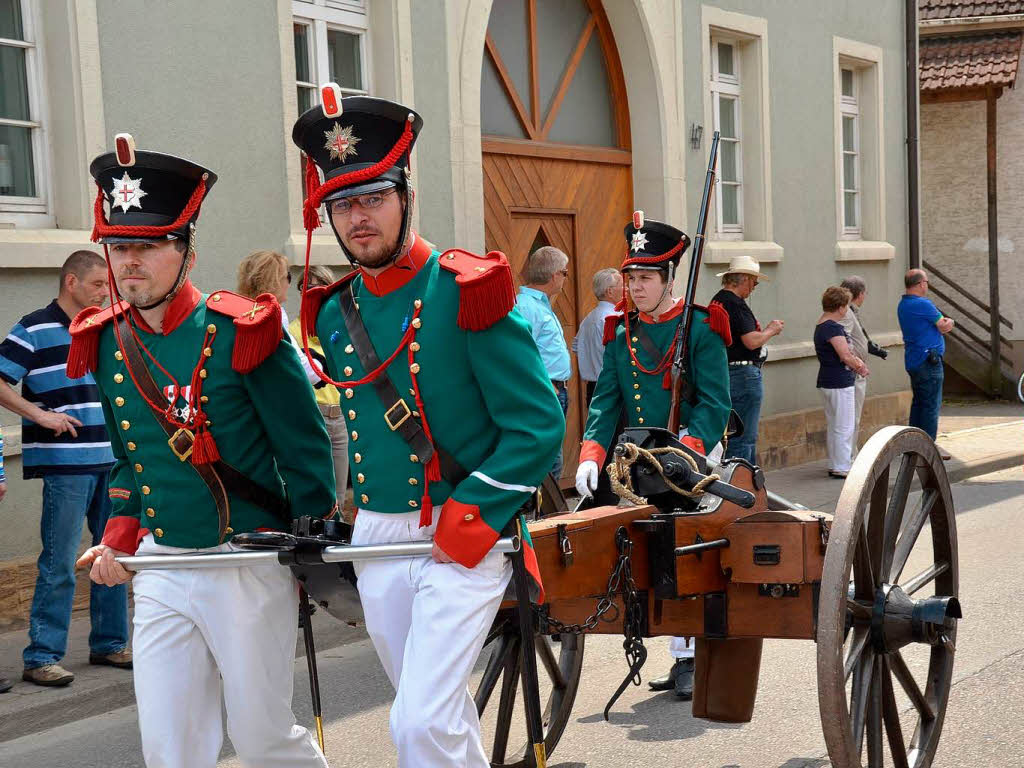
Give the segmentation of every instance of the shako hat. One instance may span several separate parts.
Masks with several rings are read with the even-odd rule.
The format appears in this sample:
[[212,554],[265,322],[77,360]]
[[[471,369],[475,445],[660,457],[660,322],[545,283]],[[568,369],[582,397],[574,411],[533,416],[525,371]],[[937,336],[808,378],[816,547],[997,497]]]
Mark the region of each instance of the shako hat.
[[325,189],[319,199],[323,201],[380,191],[395,186],[407,186],[409,169],[409,156],[416,138],[423,124],[422,118],[411,109],[395,102],[366,96],[341,97],[337,85],[329,84],[321,89],[322,103],[308,110],[299,117],[293,128],[292,141],[323,171]]
[[204,198],[218,178],[214,172],[187,159],[156,152],[136,150],[131,134],[122,133],[115,137],[115,151],[98,156],[91,163],[89,169],[98,187],[94,216],[93,240],[104,244],[139,242],[177,238],[190,240]]
[[669,271],[670,267],[675,267],[690,244],[690,238],[682,231],[662,222],[645,218],[642,211],[635,211],[631,220],[624,230],[627,243],[627,255],[620,268],[622,272],[635,269]]

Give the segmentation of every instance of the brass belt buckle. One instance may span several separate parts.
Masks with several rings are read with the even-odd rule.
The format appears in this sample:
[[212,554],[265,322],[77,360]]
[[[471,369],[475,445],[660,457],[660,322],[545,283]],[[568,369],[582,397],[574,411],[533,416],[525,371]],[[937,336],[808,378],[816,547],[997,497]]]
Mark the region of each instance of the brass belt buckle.
[[[189,458],[193,451],[194,439],[194,434],[189,430],[185,428],[179,428],[167,441],[173,453],[183,462]],[[186,446],[183,450],[178,447],[178,442],[183,442]]]
[[[401,398],[391,406],[385,413],[385,420],[392,431],[396,431],[404,422],[410,418],[411,414],[411,410],[403,398]],[[400,412],[397,418],[393,418],[392,414],[398,409]]]

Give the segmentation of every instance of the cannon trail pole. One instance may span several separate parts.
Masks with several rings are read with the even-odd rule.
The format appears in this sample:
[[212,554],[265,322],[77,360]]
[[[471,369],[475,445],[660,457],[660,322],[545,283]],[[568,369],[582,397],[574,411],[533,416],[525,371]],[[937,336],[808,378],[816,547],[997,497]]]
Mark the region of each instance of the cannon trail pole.
[[300,586],[299,595],[299,605],[310,685],[312,709],[316,725],[317,738],[321,751],[325,753],[325,744],[323,731],[322,718],[321,700],[313,633],[311,622],[311,611],[308,596],[304,588]]
[[521,638],[522,667],[521,672],[528,738],[533,749],[536,768],[546,768],[546,750],[544,741],[535,645],[533,615],[529,587],[529,575],[526,568],[523,548],[521,547],[511,554],[517,601],[517,608]]

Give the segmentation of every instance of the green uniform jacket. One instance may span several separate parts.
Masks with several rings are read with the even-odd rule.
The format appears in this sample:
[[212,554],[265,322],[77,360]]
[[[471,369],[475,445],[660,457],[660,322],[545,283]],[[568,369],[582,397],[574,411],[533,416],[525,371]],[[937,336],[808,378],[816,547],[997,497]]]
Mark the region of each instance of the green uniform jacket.
[[[231,366],[236,333],[233,317],[209,309],[204,297],[187,283],[179,295],[195,294],[177,314],[185,315],[178,324],[172,319],[178,296],[168,310],[167,329],[163,335],[137,330],[142,344],[182,386],[187,385],[202,354],[209,329],[213,330],[202,393],[208,400],[203,405],[221,459],[270,492],[287,499],[292,517],[329,515],[335,508],[334,472],[329,438],[311,388],[292,345],[284,338],[256,368],[243,375]],[[189,460],[181,461],[168,445],[168,438],[140,393],[136,390],[117,345],[112,322],[107,322],[100,332],[95,373],[115,460],[108,485],[113,509],[102,540],[105,544],[121,551],[134,552],[140,539],[149,531],[161,545],[189,548],[206,548],[220,544],[218,511],[213,497]],[[264,528],[285,529],[289,522],[229,493],[228,535]],[[146,361],[157,385],[163,388],[171,382],[150,360]],[[189,302],[201,298],[190,311]]]
[[[376,278],[359,273],[349,281],[331,287],[316,317],[315,329],[324,351],[330,376],[337,381],[356,381],[366,375],[351,344],[341,312],[339,293],[351,284],[359,312],[379,358],[385,362],[399,344],[414,315],[416,299],[422,302],[412,359],[405,349],[387,368],[388,375],[411,410],[417,410],[409,367],[415,364],[426,419],[433,441],[452,455],[470,475],[453,488],[447,481],[430,482],[430,504],[442,506],[435,535],[436,543],[458,563],[472,568],[486,555],[502,531],[550,469],[564,435],[564,417],[525,320],[515,311],[510,272],[502,256],[501,280],[493,280],[494,300],[482,302],[483,311],[493,313],[482,330],[468,330],[459,325],[475,286],[465,284],[487,274],[498,263],[462,252],[437,254],[417,238],[409,254]],[[424,468],[403,438],[384,421],[385,409],[371,383],[342,389],[341,405],[348,427],[350,471],[357,506],[380,513],[424,513]],[[490,298],[489,289],[475,292],[476,301]]]
[[[627,340],[625,326],[620,318],[614,338],[606,344],[602,370],[596,385],[586,424],[580,460],[592,460],[603,466],[606,450],[613,438],[620,413],[625,408],[627,426],[666,427],[671,400],[671,390],[666,388],[664,372],[651,375],[640,370],[630,356],[630,346],[641,366],[652,371],[661,360],[651,360],[635,334]],[[680,403],[680,426],[687,428],[689,435],[701,441],[701,452],[709,451],[723,438],[731,407],[726,347],[722,338],[709,327],[707,312],[695,310],[690,335],[691,366],[696,392],[696,404]],[[655,324],[642,315],[639,319],[656,347],[664,354],[669,348],[681,319],[682,302]]]

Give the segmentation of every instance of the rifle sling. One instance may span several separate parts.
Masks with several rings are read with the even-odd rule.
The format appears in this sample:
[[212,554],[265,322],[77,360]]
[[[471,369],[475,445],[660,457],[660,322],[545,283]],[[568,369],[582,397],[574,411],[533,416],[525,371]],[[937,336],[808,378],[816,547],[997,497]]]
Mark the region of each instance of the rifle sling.
[[[436,449],[442,478],[454,488],[469,476],[469,472],[438,443],[431,444],[420,424],[420,417],[415,415],[401,396],[387,372],[383,372],[372,381],[375,391],[385,410],[385,420],[389,428],[399,434],[424,466],[433,456]],[[351,281],[339,291],[339,301],[347,331],[354,349],[364,370],[368,372],[376,370],[382,364],[355,304]],[[390,418],[391,414],[397,414],[397,418]]]
[[[263,487],[221,459],[210,464],[195,464],[188,462],[207,486],[216,504],[219,521],[219,541],[223,542],[230,520],[230,510],[229,493],[272,514],[286,524],[286,528],[290,526],[291,518],[287,502],[275,493]],[[135,374],[135,380],[148,399],[156,403],[164,402],[165,396],[155,382],[123,314],[117,322],[126,362]],[[165,414],[151,409],[154,418],[173,443],[173,448],[179,456],[186,455],[194,439],[191,431],[184,431],[167,421]]]

